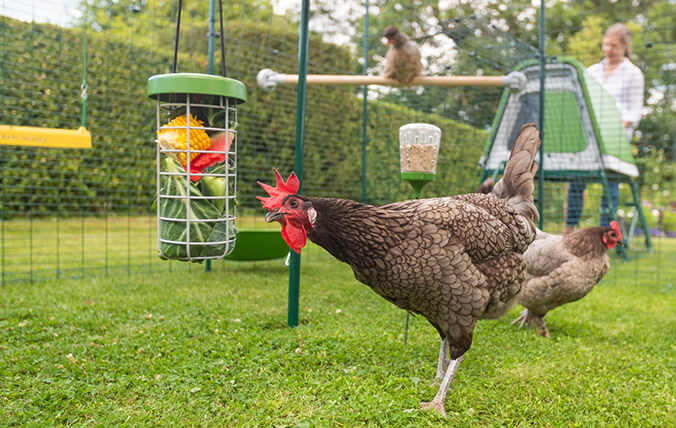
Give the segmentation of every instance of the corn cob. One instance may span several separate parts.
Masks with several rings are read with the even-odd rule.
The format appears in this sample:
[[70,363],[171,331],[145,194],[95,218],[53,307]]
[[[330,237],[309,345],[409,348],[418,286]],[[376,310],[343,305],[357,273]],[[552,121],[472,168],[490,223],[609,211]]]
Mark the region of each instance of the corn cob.
[[[165,127],[182,127],[185,129],[166,129],[158,132],[158,142],[161,148],[175,150],[187,150],[187,134],[186,115],[180,115],[168,123]],[[191,115],[190,118],[190,147],[191,151],[190,156],[191,161],[201,153],[192,152],[195,150],[207,150],[211,147],[212,141],[203,129],[194,129],[194,127],[203,127],[203,121],[197,119]],[[166,154],[179,162],[184,166],[186,165],[186,152],[170,152]]]

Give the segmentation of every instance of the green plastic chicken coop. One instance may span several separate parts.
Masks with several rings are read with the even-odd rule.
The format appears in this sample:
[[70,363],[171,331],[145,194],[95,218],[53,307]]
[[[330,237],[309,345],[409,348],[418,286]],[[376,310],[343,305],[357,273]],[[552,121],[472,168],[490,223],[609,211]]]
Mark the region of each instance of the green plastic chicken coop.
[[[543,142],[544,156],[542,167],[545,181],[577,181],[589,183],[601,183],[606,190],[610,181],[628,183],[632,192],[631,208],[637,213],[625,234],[628,242],[636,226],[636,222],[640,221],[643,232],[648,230],[646,220],[641,206],[637,181],[639,172],[620,118],[620,114],[612,97],[587,72],[579,62],[571,58],[560,57],[545,65],[545,94]],[[516,69],[527,77],[526,85],[517,90],[509,89],[504,90],[480,164],[484,171],[482,179],[502,173],[518,131],[524,123],[537,122],[540,90],[539,65],[535,59],[521,63]],[[645,233],[646,249],[652,249],[649,233]]]

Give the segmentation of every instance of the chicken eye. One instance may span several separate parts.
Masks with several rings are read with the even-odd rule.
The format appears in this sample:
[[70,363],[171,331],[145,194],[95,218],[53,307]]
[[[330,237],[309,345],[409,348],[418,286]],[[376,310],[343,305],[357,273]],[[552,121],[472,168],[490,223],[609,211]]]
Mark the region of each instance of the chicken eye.
[[298,206],[298,201],[294,199],[292,199],[291,201],[290,199],[289,206],[292,208],[297,208]]

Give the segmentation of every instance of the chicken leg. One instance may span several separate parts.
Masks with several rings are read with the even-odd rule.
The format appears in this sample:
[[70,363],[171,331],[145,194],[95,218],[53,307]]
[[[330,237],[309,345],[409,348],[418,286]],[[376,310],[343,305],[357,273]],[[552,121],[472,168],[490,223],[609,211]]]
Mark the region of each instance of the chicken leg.
[[544,317],[538,317],[539,323],[538,334],[542,336],[547,338],[551,338],[550,334],[544,322]]
[[460,356],[459,358],[450,361],[447,369],[436,396],[434,398],[431,402],[421,402],[420,404],[423,409],[427,410],[431,408],[439,412],[442,416],[446,417],[445,406],[446,395],[449,387],[460,364],[463,360],[465,356]]
[[448,355],[449,353],[449,347],[447,339],[442,338],[440,348],[437,371],[434,381],[434,385],[440,385],[444,375],[445,374],[450,362]]

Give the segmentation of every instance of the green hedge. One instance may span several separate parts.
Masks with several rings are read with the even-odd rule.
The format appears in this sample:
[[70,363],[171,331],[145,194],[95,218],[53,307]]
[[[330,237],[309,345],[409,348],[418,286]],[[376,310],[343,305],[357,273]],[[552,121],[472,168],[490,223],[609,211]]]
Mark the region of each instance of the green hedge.
[[[87,125],[93,137],[93,150],[66,150],[2,146],[0,164],[0,214],[6,218],[23,215],[70,215],[115,213],[128,214],[150,213],[155,191],[154,103],[145,95],[148,76],[169,72],[172,59],[171,49],[159,51],[100,33],[88,31],[88,104]],[[255,196],[262,193],[255,180],[271,181],[273,165],[286,175],[293,169],[296,102],[295,86],[280,87],[269,93],[256,86],[256,75],[262,67],[293,73],[297,70],[297,32],[291,27],[242,21],[227,29],[226,57],[229,76],[242,80],[247,86],[248,100],[239,110],[240,138],[238,146],[238,199],[241,207],[258,207]],[[80,115],[81,49],[82,32],[44,24],[29,24],[0,16],[0,42],[4,43],[0,61],[0,124],[63,128],[78,128]],[[405,123],[419,121],[434,123],[444,131],[437,180],[423,190],[423,196],[454,194],[473,190],[478,180],[476,164],[480,156],[484,132],[436,115],[382,102],[369,102],[367,166],[367,191],[370,202],[388,202],[409,197],[411,191],[399,178],[398,127]],[[304,173],[304,192],[309,194],[359,199],[361,195],[361,146],[362,102],[349,87],[312,86],[308,89]],[[310,42],[310,73],[348,73],[353,62],[348,49],[321,41],[320,36],[313,35]],[[203,53],[181,51],[178,71],[200,72],[206,70],[207,60]]]

